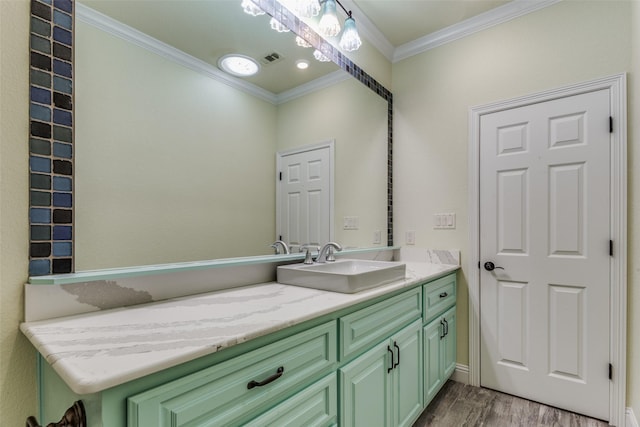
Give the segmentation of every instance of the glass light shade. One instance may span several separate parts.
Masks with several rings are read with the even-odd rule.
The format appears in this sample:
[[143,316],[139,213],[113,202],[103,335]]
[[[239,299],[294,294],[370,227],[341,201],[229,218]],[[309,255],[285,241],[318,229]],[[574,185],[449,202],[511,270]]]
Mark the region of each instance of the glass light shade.
[[296,67],[301,70],[304,70],[308,68],[310,64],[309,63],[307,60],[299,60],[297,61],[296,62]]
[[362,43],[356,27],[354,19],[352,17],[348,17],[345,21],[344,26],[344,30],[341,37],[339,44],[340,48],[346,51],[353,51],[358,50]]
[[318,0],[296,0],[295,6],[295,10],[298,16],[308,18],[318,15],[321,9],[320,4]]
[[266,13],[256,5],[250,0],[242,0],[241,7],[242,7],[244,12],[248,14],[254,16],[258,16],[263,15]]
[[328,37],[333,37],[339,34],[341,28],[336,12],[336,4],[334,0],[327,0],[323,3],[322,10],[322,15],[318,25],[319,31],[323,36]]
[[240,77],[247,77],[256,74],[259,70],[259,64],[254,60],[248,56],[236,54],[228,54],[230,55],[225,55],[219,59],[218,66],[223,70],[232,75]]
[[312,47],[312,45],[306,41],[306,40],[299,36],[296,36],[296,44],[301,47],[306,48]]
[[272,29],[278,32],[283,33],[288,32],[291,30],[285,26],[280,22],[276,19],[272,17],[270,21],[270,25]]
[[328,62],[331,60],[321,52],[320,51],[316,49],[313,53],[314,58],[320,62]]

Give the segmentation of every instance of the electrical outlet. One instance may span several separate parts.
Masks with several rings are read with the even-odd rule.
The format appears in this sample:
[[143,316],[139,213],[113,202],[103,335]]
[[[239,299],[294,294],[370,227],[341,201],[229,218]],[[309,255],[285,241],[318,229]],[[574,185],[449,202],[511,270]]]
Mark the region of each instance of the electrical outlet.
[[407,231],[405,235],[405,243],[408,245],[415,245],[415,231]]
[[373,244],[381,244],[381,231],[379,230],[375,230],[373,233]]

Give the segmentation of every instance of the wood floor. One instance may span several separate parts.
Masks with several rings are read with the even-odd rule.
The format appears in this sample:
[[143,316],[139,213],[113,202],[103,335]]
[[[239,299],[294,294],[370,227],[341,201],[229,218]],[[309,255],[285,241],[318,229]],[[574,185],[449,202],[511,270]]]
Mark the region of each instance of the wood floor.
[[522,426],[586,427],[607,427],[608,423],[594,419],[491,390],[467,385],[449,380],[412,427],[450,427],[473,426],[501,427]]

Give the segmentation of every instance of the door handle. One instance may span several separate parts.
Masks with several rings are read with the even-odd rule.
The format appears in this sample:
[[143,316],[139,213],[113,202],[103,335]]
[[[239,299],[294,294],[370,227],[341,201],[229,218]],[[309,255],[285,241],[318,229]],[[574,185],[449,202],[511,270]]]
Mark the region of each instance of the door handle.
[[393,370],[394,366],[394,354],[390,346],[387,346],[387,349],[388,351],[391,355],[391,366],[387,368],[387,373],[391,372]]
[[487,262],[485,262],[484,266],[485,270],[489,271],[493,271],[495,269],[500,269],[504,270],[504,268],[503,267],[495,266],[495,264],[493,262],[489,261]]
[[440,339],[442,339],[446,336],[445,331],[445,325],[442,319],[441,318],[440,323],[442,327],[442,331],[440,337]]
[[393,367],[394,368],[398,366],[400,362],[400,349],[395,340],[394,342],[394,346],[397,350],[397,360]]
[[444,323],[444,336],[447,336],[448,334],[448,330],[449,328],[447,320],[444,317],[442,320]]

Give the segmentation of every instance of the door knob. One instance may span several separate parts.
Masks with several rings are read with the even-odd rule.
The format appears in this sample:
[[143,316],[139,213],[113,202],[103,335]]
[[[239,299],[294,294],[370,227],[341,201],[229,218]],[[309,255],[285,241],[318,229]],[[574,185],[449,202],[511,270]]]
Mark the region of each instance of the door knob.
[[500,269],[504,270],[504,268],[503,267],[495,266],[496,265],[492,262],[488,261],[489,262],[485,262],[484,267],[487,271],[492,271],[495,269]]

